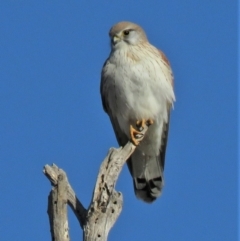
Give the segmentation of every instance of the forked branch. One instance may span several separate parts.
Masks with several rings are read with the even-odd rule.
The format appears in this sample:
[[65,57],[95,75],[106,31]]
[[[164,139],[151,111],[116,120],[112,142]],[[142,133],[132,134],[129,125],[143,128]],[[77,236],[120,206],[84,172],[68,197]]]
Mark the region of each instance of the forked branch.
[[[114,189],[119,175],[125,162],[135,150],[136,146],[129,141],[123,148],[121,147],[117,149],[111,148],[101,165],[90,205],[87,209],[82,205],[68,181],[67,175],[63,170],[58,168],[54,163],[53,166],[45,165],[43,171],[46,176],[52,184],[52,189],[49,195],[48,204],[48,212],[52,238],[53,241],[70,241],[67,213],[67,204],[70,206],[78,220],[83,230],[83,241],[106,241],[110,230],[121,213],[123,200],[122,194]],[[141,142],[149,126],[145,126],[141,131],[142,135],[138,136]]]

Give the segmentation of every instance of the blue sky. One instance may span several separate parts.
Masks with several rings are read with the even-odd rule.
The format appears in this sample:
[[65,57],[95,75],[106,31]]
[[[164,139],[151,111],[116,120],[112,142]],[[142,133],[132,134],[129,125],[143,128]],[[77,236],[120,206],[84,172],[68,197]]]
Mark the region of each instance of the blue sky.
[[[41,171],[45,164],[55,163],[66,171],[70,181],[79,198],[86,207],[89,203],[99,167],[109,148],[117,145],[109,119],[102,109],[99,90],[101,68],[109,53],[108,30],[114,24],[123,20],[133,21],[141,25],[145,30],[151,43],[164,51],[170,60],[175,75],[175,90],[177,101],[171,116],[170,133],[166,157],[165,186],[162,197],[150,206],[135,198],[130,175],[125,166],[117,183],[117,190],[124,194],[124,205],[122,213],[110,233],[109,240],[118,241],[122,240],[207,241],[238,241],[237,182],[238,178],[237,149],[237,93],[237,1],[220,0],[184,1],[171,0],[153,1],[74,1],[0,1],[0,175],[1,179],[0,188],[0,226],[1,240],[50,240],[49,226],[47,212],[47,197],[51,186]],[[69,212],[71,240],[81,240],[82,232],[73,214]]]

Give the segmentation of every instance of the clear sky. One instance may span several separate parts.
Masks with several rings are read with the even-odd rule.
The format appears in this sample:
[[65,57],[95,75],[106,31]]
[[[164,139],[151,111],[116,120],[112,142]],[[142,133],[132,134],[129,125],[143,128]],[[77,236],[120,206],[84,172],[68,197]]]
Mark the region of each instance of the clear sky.
[[[89,203],[99,167],[109,148],[117,145],[109,119],[102,109],[99,89],[101,68],[110,51],[108,33],[112,25],[123,20],[133,21],[141,25],[145,30],[151,43],[164,51],[170,60],[175,75],[175,90],[177,101],[171,116],[170,133],[166,157],[165,186],[162,197],[150,206],[136,199],[128,169],[124,167],[117,184],[117,190],[122,192],[124,197],[124,205],[122,213],[110,233],[109,241],[131,240],[198,241],[237,241],[238,220],[237,203],[238,174],[237,155],[237,67],[237,1],[222,0],[180,1],[176,0],[146,1],[141,0],[113,1],[46,1],[2,0],[0,4],[0,189],[0,240],[19,240],[30,241],[51,240],[47,212],[47,197],[51,187],[49,182],[42,173],[43,165],[55,163],[66,171],[70,181],[79,198],[86,207]],[[70,233],[72,240],[81,240],[82,232],[73,214],[69,211],[70,223]]]

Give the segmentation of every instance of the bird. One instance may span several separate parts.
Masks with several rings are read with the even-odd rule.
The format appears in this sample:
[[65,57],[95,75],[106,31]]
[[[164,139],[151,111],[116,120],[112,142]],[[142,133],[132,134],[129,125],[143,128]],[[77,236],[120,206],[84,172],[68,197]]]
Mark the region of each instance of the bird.
[[[164,176],[163,176],[170,118],[170,114],[175,98],[173,86],[173,75],[170,63],[163,52],[155,47],[149,42],[146,34],[142,27],[134,23],[126,21],[122,21],[112,26],[109,32],[111,50],[109,56],[102,67],[101,76],[100,90],[103,109],[108,115],[114,130],[117,141],[120,146],[124,146],[130,140],[136,147],[135,151],[127,161],[128,168],[133,179],[134,190],[137,198],[147,203],[151,203],[161,195],[164,184]],[[149,128],[145,135],[144,139],[139,143],[136,136],[139,132],[139,128],[145,124],[149,124]]]

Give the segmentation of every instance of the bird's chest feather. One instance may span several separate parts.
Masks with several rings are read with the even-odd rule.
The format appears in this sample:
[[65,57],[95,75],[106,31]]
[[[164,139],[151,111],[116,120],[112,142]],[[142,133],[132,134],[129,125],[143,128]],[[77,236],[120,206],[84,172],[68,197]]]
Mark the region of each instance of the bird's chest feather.
[[159,73],[161,70],[157,63],[145,60],[135,61],[125,58],[116,58],[119,56],[114,56],[110,58],[107,67],[106,74],[108,77],[108,88],[110,108],[120,117],[127,119],[156,118],[161,110],[161,102],[165,102],[164,101],[161,96],[161,80],[159,80]]

